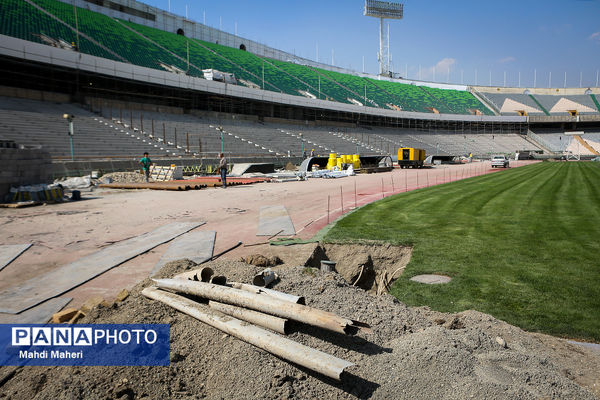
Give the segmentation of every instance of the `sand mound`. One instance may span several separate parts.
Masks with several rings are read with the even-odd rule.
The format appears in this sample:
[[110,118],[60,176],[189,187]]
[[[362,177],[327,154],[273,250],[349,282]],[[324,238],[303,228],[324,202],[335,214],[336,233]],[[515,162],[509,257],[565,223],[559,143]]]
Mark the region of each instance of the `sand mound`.
[[[276,267],[280,280],[274,289],[305,296],[309,305],[369,323],[374,333],[350,337],[307,326],[295,325],[289,338],[355,363],[343,381],[336,382],[286,362],[159,303],[143,298],[139,292],[151,282],[146,280],[135,287],[125,301],[116,305],[94,309],[82,323],[171,323],[171,367],[43,367],[21,368],[0,388],[0,397],[19,399],[48,398],[125,399],[208,398],[212,399],[287,398],[325,399],[334,398],[418,399],[513,398],[545,398],[594,399],[593,393],[576,382],[593,387],[593,371],[600,370],[599,357],[593,353],[556,338],[528,333],[481,313],[470,311],[454,315],[434,312],[426,308],[409,308],[388,294],[374,296],[357,287],[350,286],[340,275],[306,267]],[[204,265],[234,281],[249,282],[261,268],[234,261],[215,261]],[[183,261],[166,264],[159,276],[165,277],[194,268],[194,263]],[[0,380],[10,369],[5,367],[0,370]],[[498,336],[507,344],[502,345]]]

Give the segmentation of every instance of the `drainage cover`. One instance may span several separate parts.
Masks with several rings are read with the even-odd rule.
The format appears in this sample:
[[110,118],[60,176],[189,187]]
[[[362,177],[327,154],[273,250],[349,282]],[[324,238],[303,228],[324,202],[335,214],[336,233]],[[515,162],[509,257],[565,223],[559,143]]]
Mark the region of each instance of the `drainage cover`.
[[447,283],[451,281],[451,278],[447,276],[432,274],[426,274],[422,275],[418,275],[411,278],[409,279],[412,281],[428,284],[442,284]]

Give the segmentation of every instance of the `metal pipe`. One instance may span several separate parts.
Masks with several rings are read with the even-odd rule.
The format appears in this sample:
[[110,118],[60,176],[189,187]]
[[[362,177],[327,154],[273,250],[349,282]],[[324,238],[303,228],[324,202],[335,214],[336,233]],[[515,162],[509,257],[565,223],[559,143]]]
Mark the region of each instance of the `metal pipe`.
[[220,286],[208,283],[170,279],[154,279],[155,283],[158,287],[194,295],[217,301],[235,305],[290,319],[336,332],[350,335],[355,334],[362,328],[370,328],[367,324],[341,317],[329,312],[303,305],[293,303],[268,296],[264,296],[224,286]]
[[221,275],[216,275],[218,276],[214,276],[210,279],[210,283],[212,284],[219,285],[221,286],[226,284],[226,277]]
[[344,370],[354,364],[285,338],[277,334],[239,320],[208,309],[193,301],[178,295],[153,288],[147,288],[142,291],[142,295],[155,300],[160,301],[174,308],[224,332],[271,353],[281,358],[317,372],[339,381]]
[[287,320],[282,318],[277,317],[251,310],[210,300],[208,303],[209,307],[224,314],[240,319],[271,330],[278,333],[287,334],[286,330]]
[[278,276],[269,268],[268,268],[258,273],[260,274],[255,275],[253,279],[253,285],[262,287],[266,287],[270,285],[272,282],[276,280]]
[[183,191],[191,189],[191,186],[179,183],[157,182],[150,183],[118,183],[102,184],[98,187],[108,188],[123,189],[147,189],[166,190],[170,190]]
[[261,293],[269,296],[277,298],[281,300],[288,301],[294,303],[305,305],[305,298],[302,296],[298,296],[262,287],[242,283],[230,282],[228,286],[238,289],[244,290],[252,293],[261,294]]

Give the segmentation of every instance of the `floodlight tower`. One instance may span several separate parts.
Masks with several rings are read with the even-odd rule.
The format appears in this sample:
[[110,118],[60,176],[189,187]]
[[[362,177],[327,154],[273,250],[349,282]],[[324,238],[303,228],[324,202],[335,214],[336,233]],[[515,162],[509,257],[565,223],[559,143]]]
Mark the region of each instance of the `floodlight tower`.
[[380,65],[380,75],[389,75],[390,58],[389,55],[389,29],[387,33],[384,32],[384,19],[403,19],[403,4],[383,1],[369,0],[365,0],[364,13],[365,16],[375,17],[380,19],[380,40],[378,58]]

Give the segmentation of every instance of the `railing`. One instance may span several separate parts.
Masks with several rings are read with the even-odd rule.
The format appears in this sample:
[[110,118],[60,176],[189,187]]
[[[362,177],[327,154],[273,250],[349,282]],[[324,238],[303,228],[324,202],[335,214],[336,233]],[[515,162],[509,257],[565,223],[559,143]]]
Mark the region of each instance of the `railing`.
[[556,149],[556,147],[530,130],[528,130],[527,133],[527,137],[534,141],[535,142],[541,147],[546,150],[553,153],[561,153],[560,149]]

